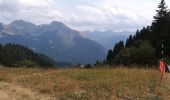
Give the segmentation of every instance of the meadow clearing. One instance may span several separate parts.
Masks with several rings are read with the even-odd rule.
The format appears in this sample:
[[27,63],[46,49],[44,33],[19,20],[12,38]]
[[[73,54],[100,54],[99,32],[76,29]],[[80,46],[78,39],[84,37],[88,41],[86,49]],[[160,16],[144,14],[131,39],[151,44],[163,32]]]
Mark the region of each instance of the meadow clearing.
[[160,87],[157,86],[159,78],[157,70],[150,69],[122,68],[114,68],[116,69],[111,68],[85,69],[50,69],[28,68],[8,68],[0,67],[0,100],[161,100],[169,98],[170,92],[170,83],[169,85],[170,79],[169,74],[166,74]]

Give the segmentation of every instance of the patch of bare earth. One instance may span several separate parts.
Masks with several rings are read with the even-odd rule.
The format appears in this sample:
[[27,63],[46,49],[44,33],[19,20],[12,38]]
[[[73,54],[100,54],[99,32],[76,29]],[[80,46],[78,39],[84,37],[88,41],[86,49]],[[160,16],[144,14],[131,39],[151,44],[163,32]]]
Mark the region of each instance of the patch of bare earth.
[[22,87],[19,85],[17,85],[12,83],[2,82],[1,80],[0,85],[0,100],[53,100],[55,99],[47,95],[43,95],[31,90],[27,88]]

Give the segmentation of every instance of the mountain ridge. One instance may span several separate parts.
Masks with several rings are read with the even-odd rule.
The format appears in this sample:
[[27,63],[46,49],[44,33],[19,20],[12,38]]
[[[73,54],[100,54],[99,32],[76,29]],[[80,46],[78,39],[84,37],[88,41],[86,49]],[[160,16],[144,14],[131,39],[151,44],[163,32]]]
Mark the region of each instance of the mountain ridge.
[[89,64],[87,63],[93,64],[98,60],[103,60],[106,54],[102,46],[94,41],[84,38],[79,32],[74,30],[70,28],[66,25],[61,22],[55,21],[51,22],[51,23],[46,25],[42,24],[43,25],[38,25],[32,24],[26,21],[20,20],[16,21],[15,21],[8,25],[0,31],[0,43],[17,43],[26,46],[36,52],[44,54],[50,57],[56,61],[57,62],[66,62],[76,64],[78,63],[83,64]]
[[111,30],[107,30],[109,31],[87,31],[81,32],[82,36],[84,36],[84,37],[95,41],[100,44],[104,47],[105,47],[106,50],[109,49],[113,48],[113,45],[119,41],[122,40],[125,42],[126,42],[127,38],[131,35],[135,33],[136,32],[121,31],[123,32],[115,32]]

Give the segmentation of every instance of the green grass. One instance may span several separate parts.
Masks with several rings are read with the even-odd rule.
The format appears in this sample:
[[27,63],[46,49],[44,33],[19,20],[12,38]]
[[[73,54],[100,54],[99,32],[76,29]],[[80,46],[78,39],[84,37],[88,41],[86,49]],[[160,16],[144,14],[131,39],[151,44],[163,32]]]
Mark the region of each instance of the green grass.
[[51,69],[45,70],[41,69],[23,68],[0,68],[0,82],[3,81],[9,82],[13,83],[18,84],[24,87],[29,88],[34,91],[38,91],[39,93],[44,94],[50,95],[54,97],[56,97],[56,99],[67,100],[69,99],[74,100],[100,100],[121,99],[125,99],[129,100],[134,99],[138,99],[147,100],[145,99],[154,100],[161,99],[161,97],[156,95],[155,89],[157,84],[156,84],[158,80],[158,74],[156,70],[137,69],[133,68],[129,69],[125,68],[109,69],[100,68],[102,69]]

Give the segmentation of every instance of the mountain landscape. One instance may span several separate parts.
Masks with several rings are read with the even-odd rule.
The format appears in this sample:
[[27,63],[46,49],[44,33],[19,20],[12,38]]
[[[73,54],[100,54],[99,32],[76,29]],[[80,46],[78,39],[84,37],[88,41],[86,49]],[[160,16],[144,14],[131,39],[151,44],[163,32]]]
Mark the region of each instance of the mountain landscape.
[[36,52],[44,54],[55,60],[57,62],[65,62],[75,64],[79,63],[82,64],[93,64],[98,60],[100,61],[104,59],[106,54],[105,53],[104,49],[100,44],[95,42],[95,41],[85,38],[77,31],[73,30],[64,24],[60,22],[54,21],[49,24],[37,25],[34,24],[23,20],[17,20],[7,25],[6,25],[2,23],[0,25],[0,43],[4,44],[9,43],[15,43],[20,44],[29,48]]
[[[160,0],[156,10],[156,14],[154,14],[155,8],[158,1],[150,0],[0,0],[0,27],[0,100],[169,100],[170,98],[170,15],[170,10],[164,0]],[[167,0],[170,6],[170,1]]]
[[130,34],[131,35],[132,35],[136,32],[121,31],[123,32],[115,32],[111,30],[109,31],[87,31],[81,32],[82,35],[87,38],[95,41],[100,44],[107,50],[113,48],[113,47],[117,42],[121,40],[125,42],[126,42],[126,41]]

